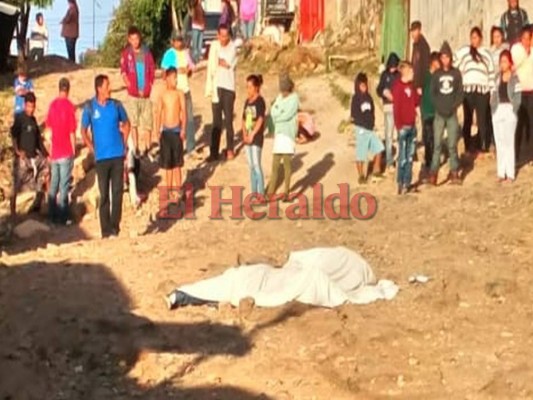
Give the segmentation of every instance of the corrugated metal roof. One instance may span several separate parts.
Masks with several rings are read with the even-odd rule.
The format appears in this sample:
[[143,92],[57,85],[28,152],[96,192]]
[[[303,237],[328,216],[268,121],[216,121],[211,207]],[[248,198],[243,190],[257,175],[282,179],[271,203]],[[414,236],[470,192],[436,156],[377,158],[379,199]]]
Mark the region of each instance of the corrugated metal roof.
[[20,12],[19,8],[10,4],[4,2],[0,2],[0,13],[5,14],[10,16],[14,16],[16,14]]

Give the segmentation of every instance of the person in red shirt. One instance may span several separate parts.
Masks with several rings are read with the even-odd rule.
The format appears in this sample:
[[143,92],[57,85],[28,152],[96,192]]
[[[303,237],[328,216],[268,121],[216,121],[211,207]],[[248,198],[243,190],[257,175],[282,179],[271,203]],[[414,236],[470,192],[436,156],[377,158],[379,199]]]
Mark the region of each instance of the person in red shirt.
[[75,107],[69,99],[70,84],[69,79],[63,78],[59,81],[59,95],[50,105],[46,122],[47,127],[51,129],[52,134],[51,139],[51,181],[48,195],[49,213],[49,217],[53,223],[62,224],[67,224],[69,217],[69,206],[68,202],[75,152],[75,136],[77,124],[75,114]]
[[414,86],[413,83],[414,72],[411,64],[407,62],[402,62],[399,67],[400,73],[400,79],[397,79],[393,85],[392,89],[394,121],[398,134],[399,147],[397,180],[398,186],[398,194],[406,194],[413,189],[411,184],[412,178],[413,157],[415,150],[416,128],[417,108],[420,102],[420,96]]

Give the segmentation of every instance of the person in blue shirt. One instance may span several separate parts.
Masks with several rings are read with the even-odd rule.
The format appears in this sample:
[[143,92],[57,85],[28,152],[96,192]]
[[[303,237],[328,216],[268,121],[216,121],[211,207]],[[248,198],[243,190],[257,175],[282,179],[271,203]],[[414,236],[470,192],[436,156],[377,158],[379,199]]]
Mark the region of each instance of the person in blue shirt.
[[117,100],[110,98],[110,85],[109,78],[105,75],[98,75],[95,79],[95,86],[96,96],[87,102],[82,113],[82,136],[86,145],[95,156],[97,177],[100,197],[99,214],[102,237],[105,238],[118,235],[120,231],[120,224],[122,212],[122,204],[124,185],[124,162],[130,128],[128,117],[123,105]]
[[34,91],[33,82],[28,78],[28,74],[26,66],[20,66],[17,71],[17,77],[14,82],[15,102],[15,107],[14,111],[15,115],[20,113],[24,111],[25,107],[25,95],[29,93]]

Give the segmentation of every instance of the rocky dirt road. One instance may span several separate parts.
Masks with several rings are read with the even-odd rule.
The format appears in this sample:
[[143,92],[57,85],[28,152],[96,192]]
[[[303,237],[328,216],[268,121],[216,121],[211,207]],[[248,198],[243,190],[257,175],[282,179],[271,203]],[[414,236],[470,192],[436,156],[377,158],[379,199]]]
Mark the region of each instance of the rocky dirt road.
[[[341,183],[350,183],[353,192],[363,190],[376,196],[380,206],[373,220],[229,220],[210,220],[210,189],[199,190],[195,220],[153,222],[158,203],[154,192],[141,211],[125,210],[123,235],[116,240],[98,240],[98,222],[90,213],[77,225],[13,244],[3,251],[0,263],[0,399],[277,399],[529,399],[533,397],[531,349],[533,344],[533,187],[533,168],[522,167],[516,185],[502,186],[496,183],[494,160],[477,161],[462,187],[421,188],[420,194],[397,197],[392,177],[381,183],[360,188],[355,185],[352,137],[336,133],[338,124],[347,114],[332,96],[327,77],[316,76],[297,82],[304,108],[313,110],[321,133],[320,140],[297,148],[293,184],[311,194],[311,186],[320,181],[329,194]],[[213,276],[242,259],[267,258],[282,262],[291,250],[323,246],[348,245],[368,259],[379,277],[395,280],[402,288],[395,300],[366,306],[345,306],[331,311],[294,304],[271,310],[256,309],[246,316],[228,307],[200,307],[168,312],[160,297],[169,286]],[[243,153],[233,162],[210,167],[198,162],[189,166],[191,179],[209,185],[248,185],[248,170]],[[71,72],[74,102],[80,103],[90,95],[94,70]],[[202,97],[203,74],[194,77],[195,112],[205,124],[210,122],[210,104]],[[36,80],[40,115],[53,94],[58,74]],[[263,95],[271,101],[276,93],[276,76],[267,76]],[[408,284],[408,277],[419,272],[432,278],[427,284]],[[271,140],[267,139],[262,161],[269,177]],[[115,88],[120,90],[117,71],[108,70]],[[352,83],[339,79],[338,83],[350,92]],[[240,111],[243,97],[241,90],[237,103]],[[155,181],[144,177],[144,185]],[[242,83],[245,71],[238,72]]]

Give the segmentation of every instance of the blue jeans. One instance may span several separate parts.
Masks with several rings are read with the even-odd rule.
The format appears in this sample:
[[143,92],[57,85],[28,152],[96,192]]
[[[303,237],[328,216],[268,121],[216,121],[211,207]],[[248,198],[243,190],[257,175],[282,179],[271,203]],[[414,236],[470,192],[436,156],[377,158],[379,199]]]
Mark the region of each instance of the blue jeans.
[[251,192],[263,195],[265,191],[264,180],[261,164],[261,158],[262,148],[256,145],[246,145],[246,153],[250,170],[251,180]]
[[[66,223],[69,217],[69,206],[68,202],[69,192],[69,188],[72,176],[73,165],[74,161],[73,158],[63,158],[65,159],[56,160],[51,163],[51,181],[48,195],[49,213],[49,217],[53,222]],[[59,202],[57,198],[59,192]]]
[[201,60],[202,56],[203,40],[204,32],[201,30],[196,29],[192,29],[192,38],[191,49],[192,57],[194,62],[197,63]]
[[186,108],[187,117],[186,128],[186,151],[189,155],[194,149],[196,145],[195,138],[194,110],[193,109],[192,97],[190,92],[185,94]]
[[385,139],[386,161],[386,166],[388,167],[392,166],[394,162],[393,153],[393,144],[394,122],[394,115],[392,111],[384,111],[384,127]]
[[251,20],[253,21],[243,21],[242,24],[242,29],[245,41],[246,40],[248,40],[254,37],[255,29],[255,20]]
[[415,151],[416,129],[413,125],[413,127],[402,127],[398,135],[399,150],[398,159],[398,168],[397,181],[398,185],[407,187],[411,185],[412,177],[413,159]]

